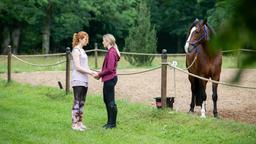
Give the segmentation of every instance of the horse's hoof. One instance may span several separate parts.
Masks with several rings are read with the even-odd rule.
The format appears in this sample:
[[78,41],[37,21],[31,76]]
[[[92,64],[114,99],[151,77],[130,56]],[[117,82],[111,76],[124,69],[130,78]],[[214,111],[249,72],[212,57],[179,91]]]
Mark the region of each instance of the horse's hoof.
[[188,113],[189,114],[194,114],[194,111],[189,110]]
[[219,118],[218,113],[214,113],[214,118],[220,119]]
[[199,116],[204,119],[207,117],[204,115]]
[[214,118],[219,119],[221,118],[217,115],[214,115]]

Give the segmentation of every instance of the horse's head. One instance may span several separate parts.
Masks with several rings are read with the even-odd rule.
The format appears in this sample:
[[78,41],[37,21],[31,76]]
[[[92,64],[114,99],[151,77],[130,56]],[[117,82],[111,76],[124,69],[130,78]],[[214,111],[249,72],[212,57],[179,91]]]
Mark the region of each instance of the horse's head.
[[209,37],[209,32],[207,22],[207,20],[200,20],[196,19],[191,26],[189,30],[189,32],[187,40],[184,48],[186,53],[190,52],[191,50],[195,48],[199,45],[207,41],[208,41]]

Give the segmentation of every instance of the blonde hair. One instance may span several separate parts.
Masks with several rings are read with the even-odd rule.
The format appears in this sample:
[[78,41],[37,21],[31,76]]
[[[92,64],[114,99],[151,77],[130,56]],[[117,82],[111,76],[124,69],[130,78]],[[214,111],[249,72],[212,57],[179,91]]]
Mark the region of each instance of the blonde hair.
[[103,39],[108,39],[110,43],[110,45],[114,46],[115,44],[116,46],[116,41],[115,37],[111,34],[105,34],[103,37]]
[[79,40],[79,39],[83,39],[85,37],[89,38],[89,36],[86,32],[82,31],[81,31],[77,33],[74,33],[73,36],[72,45],[73,49],[77,44],[78,46]]
[[116,41],[115,37],[111,34],[105,34],[103,37],[103,39],[108,39],[110,43],[110,45],[114,46],[114,47],[116,50],[119,57],[121,57],[121,56],[120,52],[116,43]]

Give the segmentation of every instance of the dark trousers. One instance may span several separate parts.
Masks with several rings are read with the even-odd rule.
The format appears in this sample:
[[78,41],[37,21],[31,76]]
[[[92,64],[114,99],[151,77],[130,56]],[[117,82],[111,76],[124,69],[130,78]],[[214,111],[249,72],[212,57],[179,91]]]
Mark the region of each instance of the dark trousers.
[[103,99],[106,106],[106,108],[108,116],[108,120],[107,124],[116,125],[117,108],[117,106],[115,102],[115,86],[118,80],[117,76],[112,79],[104,82],[103,89]]
[[75,86],[73,87],[74,97],[74,103],[72,109],[72,123],[74,124],[78,122],[82,122],[83,115],[83,111],[86,98],[86,94],[87,94],[88,87],[80,86]]

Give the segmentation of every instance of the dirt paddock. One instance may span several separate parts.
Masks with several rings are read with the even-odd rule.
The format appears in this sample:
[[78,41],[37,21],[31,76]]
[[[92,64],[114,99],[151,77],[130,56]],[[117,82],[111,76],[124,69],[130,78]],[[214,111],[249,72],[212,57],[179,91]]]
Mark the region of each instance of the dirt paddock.
[[[230,119],[246,123],[256,124],[256,90],[250,89],[239,88],[221,85],[219,85],[218,90],[218,109],[220,118],[225,119]],[[160,69],[153,71],[142,74],[124,76],[120,75],[116,89],[117,98],[120,99],[126,100],[131,102],[142,103],[146,105],[151,105],[154,100],[153,98],[160,96],[161,77],[161,73]],[[65,72],[35,72],[31,73],[12,73],[12,79],[18,82],[23,83],[28,83],[34,85],[45,85],[49,86],[58,87],[57,81],[61,81],[64,86],[65,82]],[[189,106],[191,98],[191,94],[190,85],[186,74],[176,71],[176,96],[174,105],[174,109],[178,111],[186,112],[189,110]],[[236,84],[249,86],[256,87],[256,70],[252,70],[248,69],[242,74],[241,81]],[[90,77],[89,86],[89,94],[100,93],[101,95],[102,87],[102,83]],[[207,116],[212,116],[212,100],[211,83],[207,83],[207,100],[206,104],[207,112]],[[221,75],[221,81],[230,82],[234,76],[237,70],[233,69],[223,69]],[[168,96],[174,96],[173,81],[173,71],[168,69],[168,81],[167,85],[168,89],[167,92]],[[122,73],[136,71],[134,70],[121,70],[118,72]],[[1,77],[6,78],[6,74],[2,74]],[[196,110],[199,114],[199,107],[196,107]],[[137,72],[141,70],[136,69]]]

